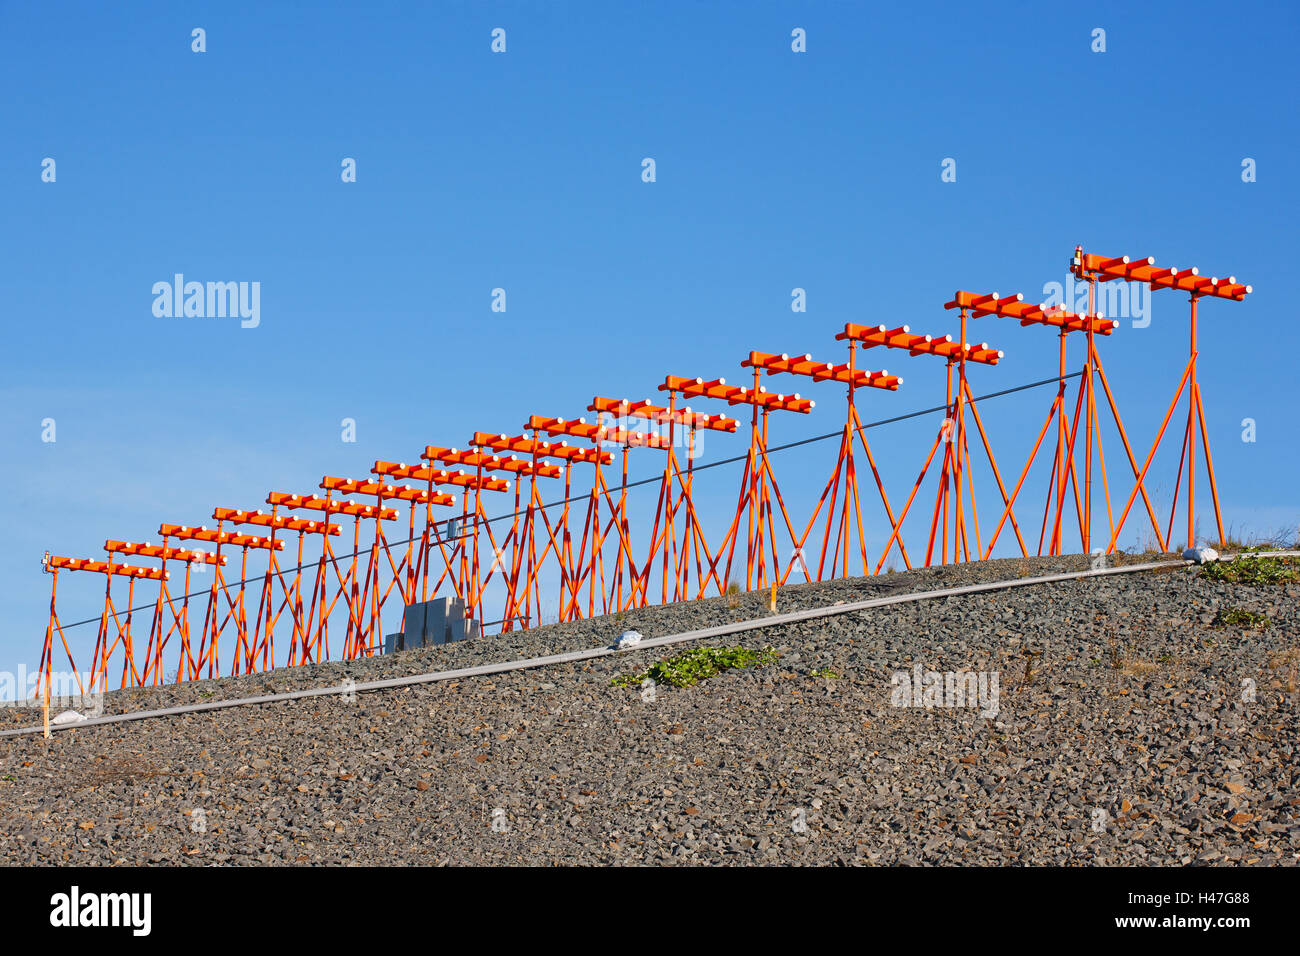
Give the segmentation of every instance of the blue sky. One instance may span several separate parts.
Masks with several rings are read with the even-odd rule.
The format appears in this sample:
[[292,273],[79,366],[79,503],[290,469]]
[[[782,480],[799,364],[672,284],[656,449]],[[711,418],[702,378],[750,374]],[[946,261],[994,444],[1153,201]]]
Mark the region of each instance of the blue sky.
[[[956,288],[1042,296],[1044,283],[1063,280],[1072,247],[1238,276],[1256,289],[1246,301],[1202,304],[1200,373],[1226,522],[1241,532],[1296,528],[1293,349],[1284,298],[1296,264],[1296,7],[1284,4],[937,5],[883,8],[858,4],[226,4],[0,4],[0,297],[5,315],[0,454],[8,487],[0,508],[7,545],[0,554],[0,671],[35,665],[49,604],[41,552],[97,558],[107,537],[152,541],[160,521],[200,524],[216,505],[256,508],[269,490],[310,492],[325,473],[361,477],[377,457],[413,461],[426,443],[464,446],[473,430],[518,432],[529,413],[578,417],[594,394],[648,398],[666,374],[742,377],[738,363],[751,348],[844,360],[833,334],[848,321],[956,332],[944,305]],[[1145,329],[1124,321],[1102,352],[1135,445],[1145,452],[1187,361],[1186,296],[1158,291]],[[151,287],[179,272],[191,280],[260,282],[260,325],[243,329],[236,318],[156,318]],[[977,394],[1053,375],[1057,339],[1047,330],[984,317],[970,334],[1007,352],[1000,367],[971,372]],[[907,378],[900,392],[863,397],[865,419],[901,414],[942,401],[942,363],[894,354],[875,362]],[[905,495],[933,436],[934,417],[872,432],[891,495]],[[1004,468],[1019,464],[1052,396],[1038,389],[987,407]],[[804,384],[818,411],[778,421],[778,441],[834,430],[842,421],[839,388]],[[828,444],[790,456],[791,488],[819,487],[834,454]],[[65,621],[98,613],[100,582],[67,577]],[[1153,487],[1176,471],[1177,435],[1152,472]],[[741,452],[744,439],[713,439],[705,458]],[[720,515],[730,478],[701,496]],[[1211,521],[1204,474],[1198,476],[1198,512]],[[793,28],[807,30],[807,53],[791,52]],[[356,443],[341,442],[341,419],[356,419]],[[943,159],[957,160],[957,182],[940,182]],[[807,290],[807,312],[791,313],[794,287]],[[340,181],[343,158],[356,159],[357,182]],[[491,311],[492,289],[506,289],[507,312]],[[194,27],[206,30],[206,53],[191,52]],[[506,29],[506,53],[489,50],[496,27]],[[1257,182],[1242,182],[1242,159],[1256,160]],[[1241,441],[1243,418],[1257,422],[1257,441]],[[643,158],[656,160],[656,182],[642,182]],[[44,158],[56,160],[56,182],[41,181]],[[55,419],[57,441],[41,441],[45,418]],[[1091,51],[1096,27],[1106,30],[1106,52]]]

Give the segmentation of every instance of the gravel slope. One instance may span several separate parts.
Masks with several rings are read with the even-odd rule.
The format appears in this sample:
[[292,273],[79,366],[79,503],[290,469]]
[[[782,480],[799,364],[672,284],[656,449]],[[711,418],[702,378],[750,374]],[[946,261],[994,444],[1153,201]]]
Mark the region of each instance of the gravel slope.
[[[646,650],[592,662],[338,698],[321,698],[0,741],[0,863],[33,863],[465,863],[1296,864],[1300,859],[1300,794],[1296,791],[1298,587],[1255,588],[1208,581],[1194,568],[1039,586],[858,612],[702,644],[772,646],[783,655],[775,666],[728,672],[691,688],[656,687],[653,701],[610,680],[650,665],[664,653]],[[607,644],[626,626],[650,637],[765,614],[766,595],[751,594],[644,610],[380,659],[108,695],[107,713],[435,670]],[[991,562],[783,589],[779,611],[1086,566],[1076,557]],[[923,670],[996,672],[1000,691],[998,714],[986,719],[974,708],[892,708],[890,676],[919,664]],[[1212,625],[1215,610],[1229,605],[1266,613],[1273,625],[1264,632]],[[2,725],[31,724],[32,711],[0,712]],[[1245,679],[1255,682],[1254,701],[1242,699]]]

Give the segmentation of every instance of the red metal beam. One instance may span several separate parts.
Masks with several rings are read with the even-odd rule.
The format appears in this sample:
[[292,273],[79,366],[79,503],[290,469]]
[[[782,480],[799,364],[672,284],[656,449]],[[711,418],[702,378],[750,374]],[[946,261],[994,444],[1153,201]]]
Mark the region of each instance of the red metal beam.
[[1174,288],[1201,296],[1211,296],[1241,301],[1254,290],[1252,286],[1239,283],[1234,275],[1222,278],[1201,276],[1197,267],[1185,269],[1155,267],[1153,256],[1130,261],[1130,257],[1111,257],[1077,253],[1072,264],[1076,270],[1095,274],[1100,281],[1122,280],[1148,283],[1153,288]]
[[451,471],[384,461],[380,460],[370,469],[376,474],[405,480],[430,481],[434,484],[455,486],[473,490],[490,491],[508,491],[511,485],[508,479],[472,475],[462,471]]
[[612,463],[612,454],[592,448],[583,448],[571,446],[564,442],[548,442],[529,438],[525,436],[511,436],[481,432],[475,432],[471,444],[493,450],[517,453],[531,456],[548,457],[576,463],[598,463],[606,465]]
[[810,354],[792,357],[787,354],[776,354],[752,351],[748,359],[742,362],[742,366],[761,368],[770,374],[787,373],[807,376],[816,381],[833,381],[860,387],[872,387],[896,391],[903,381],[901,377],[890,375],[886,370],[874,371],[850,368],[848,363],[836,364],[813,361]]
[[429,494],[428,490],[390,484],[369,480],[360,480],[348,479],[332,476],[324,476],[319,484],[322,489],[334,491],[344,494],[375,496],[381,499],[391,499],[407,501],[415,504],[449,506],[456,504],[457,495],[438,493]]
[[479,468],[488,471],[507,471],[518,475],[557,478],[563,473],[557,466],[541,463],[535,464],[518,459],[513,456],[505,457],[484,454],[480,452],[435,446],[427,446],[420,458],[443,464]]
[[268,549],[272,547],[277,551],[285,549],[284,539],[276,539],[273,543],[271,538],[248,535],[230,532],[218,532],[203,526],[197,528],[170,524],[161,524],[158,533],[163,536],[174,537],[184,540],[198,540],[241,547],[260,549]]
[[126,565],[111,564],[107,562],[57,556],[50,556],[47,563],[48,568],[119,575],[152,580],[170,579],[170,572],[165,572],[160,569]]
[[327,499],[311,496],[272,492],[268,496],[266,503],[294,510],[307,510],[320,511],[329,514],[340,514],[352,517],[378,517],[384,520],[396,520],[399,514],[395,509],[381,508],[376,505],[363,505],[358,503]]
[[[930,354],[942,357],[960,357],[963,350],[948,334],[938,338],[928,335],[912,334],[908,325],[890,329],[884,325],[869,326],[847,323],[844,331],[836,335],[837,340],[853,339],[867,348],[878,346],[906,350],[912,355]],[[977,346],[967,343],[964,353],[965,360],[995,366],[1004,355],[1002,351],[990,348],[985,342]]]
[[219,564],[224,566],[227,562],[227,555],[218,556],[211,552],[182,549],[114,540],[109,539],[105,544],[104,550],[111,553],[170,560],[175,560],[191,563],[197,562],[212,565]]
[[689,378],[669,375],[658,389],[666,391],[677,391],[686,396],[721,399],[732,405],[749,405],[771,410],[784,410],[808,414],[816,404],[811,400],[801,398],[797,393],[790,396],[770,392],[761,387],[757,390],[744,387],[727,385],[724,377],[708,381],[701,378]]
[[551,417],[531,416],[526,427],[551,435],[564,435],[627,447],[649,447],[663,450],[670,447],[670,443],[666,437],[653,433],[631,431],[619,428],[611,428],[586,422],[583,418],[572,420]]
[[633,402],[625,399],[619,400],[597,396],[588,407],[589,411],[623,417],[641,418],[661,424],[676,424],[698,429],[732,432],[737,431],[738,421],[721,414],[710,414],[694,412],[689,408],[670,410],[665,407],[655,405],[648,399]]
[[958,290],[953,300],[945,304],[944,309],[969,309],[974,317],[993,315],[1017,319],[1024,326],[1039,324],[1062,328],[1068,331],[1081,331],[1109,335],[1119,326],[1118,321],[1105,318],[1099,314],[1077,314],[1061,308],[1025,303],[1022,294],[1000,297],[997,293],[979,294]]
[[325,522],[280,515],[274,517],[259,510],[252,511],[224,508],[215,508],[212,516],[214,520],[229,522],[233,524],[245,524],[303,533],[327,533],[331,535],[339,535],[342,528],[338,525]]

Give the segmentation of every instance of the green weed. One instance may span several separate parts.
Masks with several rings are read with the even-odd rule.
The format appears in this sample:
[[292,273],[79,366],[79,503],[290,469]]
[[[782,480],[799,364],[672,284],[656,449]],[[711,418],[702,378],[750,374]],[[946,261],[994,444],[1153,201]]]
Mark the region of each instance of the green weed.
[[636,686],[648,678],[659,684],[667,684],[678,687],[693,686],[726,670],[757,666],[766,666],[775,663],[780,654],[769,648],[757,650],[737,646],[728,648],[698,648],[673,657],[661,660],[642,673],[631,675],[621,675],[613,679],[612,684],[616,686]]

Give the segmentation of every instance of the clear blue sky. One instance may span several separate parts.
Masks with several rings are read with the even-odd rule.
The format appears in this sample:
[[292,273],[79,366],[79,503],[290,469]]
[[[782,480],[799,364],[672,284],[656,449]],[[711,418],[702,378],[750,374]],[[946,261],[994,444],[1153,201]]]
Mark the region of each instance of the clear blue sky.
[[[1247,301],[1203,304],[1200,369],[1226,520],[1241,532],[1297,526],[1294,329],[1284,297],[1296,285],[1296,6],[1289,4],[1130,3],[883,6],[847,3],[559,4],[0,4],[0,293],[5,325],[0,432],[3,469],[0,670],[35,667],[49,599],[41,552],[99,558],[106,537],[153,541],[159,521],[201,524],[215,505],[257,508],[269,490],[310,492],[324,473],[361,477],[376,457],[414,461],[426,443],[464,446],[474,429],[517,433],[528,413],[578,417],[594,394],[649,397],[666,373],[739,378],[749,348],[844,360],[833,335],[847,320],[955,332],[943,304],[957,287],[1042,297],[1044,283],[1063,280],[1073,245],[1241,278],[1256,289]],[[1149,327],[1124,322],[1103,353],[1135,444],[1146,450],[1186,362],[1186,296],[1156,292]],[[244,330],[237,319],[154,317],[152,285],[179,272],[191,280],[260,282],[260,326]],[[1049,331],[986,317],[971,335],[1006,350],[1002,366],[971,373],[978,393],[1053,374],[1057,341]],[[942,401],[941,362],[895,355],[879,362],[908,380],[898,393],[864,396],[864,418],[896,415]],[[872,433],[893,495],[904,496],[933,433],[935,419]],[[1005,468],[1020,461],[1051,396],[1039,390],[988,407]],[[831,431],[842,422],[839,388],[803,385],[820,406],[807,420],[778,420],[777,440]],[[831,463],[832,446],[804,450],[789,466],[791,485],[811,489]],[[66,576],[66,621],[97,613],[99,580]],[[744,440],[717,438],[705,458],[740,452]],[[807,313],[791,313],[792,288],[807,289]],[[957,159],[957,182],[940,182],[941,161]],[[791,52],[793,28],[807,30],[807,53]],[[339,440],[343,418],[356,419],[356,443]],[[206,29],[206,53],[191,52],[192,28]],[[343,158],[356,159],[357,182],[340,181]],[[1175,461],[1163,456],[1152,486],[1173,475]],[[507,52],[489,50],[495,27],[506,29]],[[657,182],[642,182],[642,158],[656,160]],[[1257,182],[1242,182],[1242,159],[1257,161]],[[504,315],[489,308],[496,287],[508,292]],[[1257,421],[1257,442],[1240,440],[1246,417]],[[56,182],[41,181],[44,158],[56,160]],[[1106,30],[1106,52],[1091,52],[1096,27]],[[45,418],[55,419],[57,441],[41,441]],[[1211,522],[1203,474],[1197,509]],[[1122,544],[1140,543],[1136,515]]]

